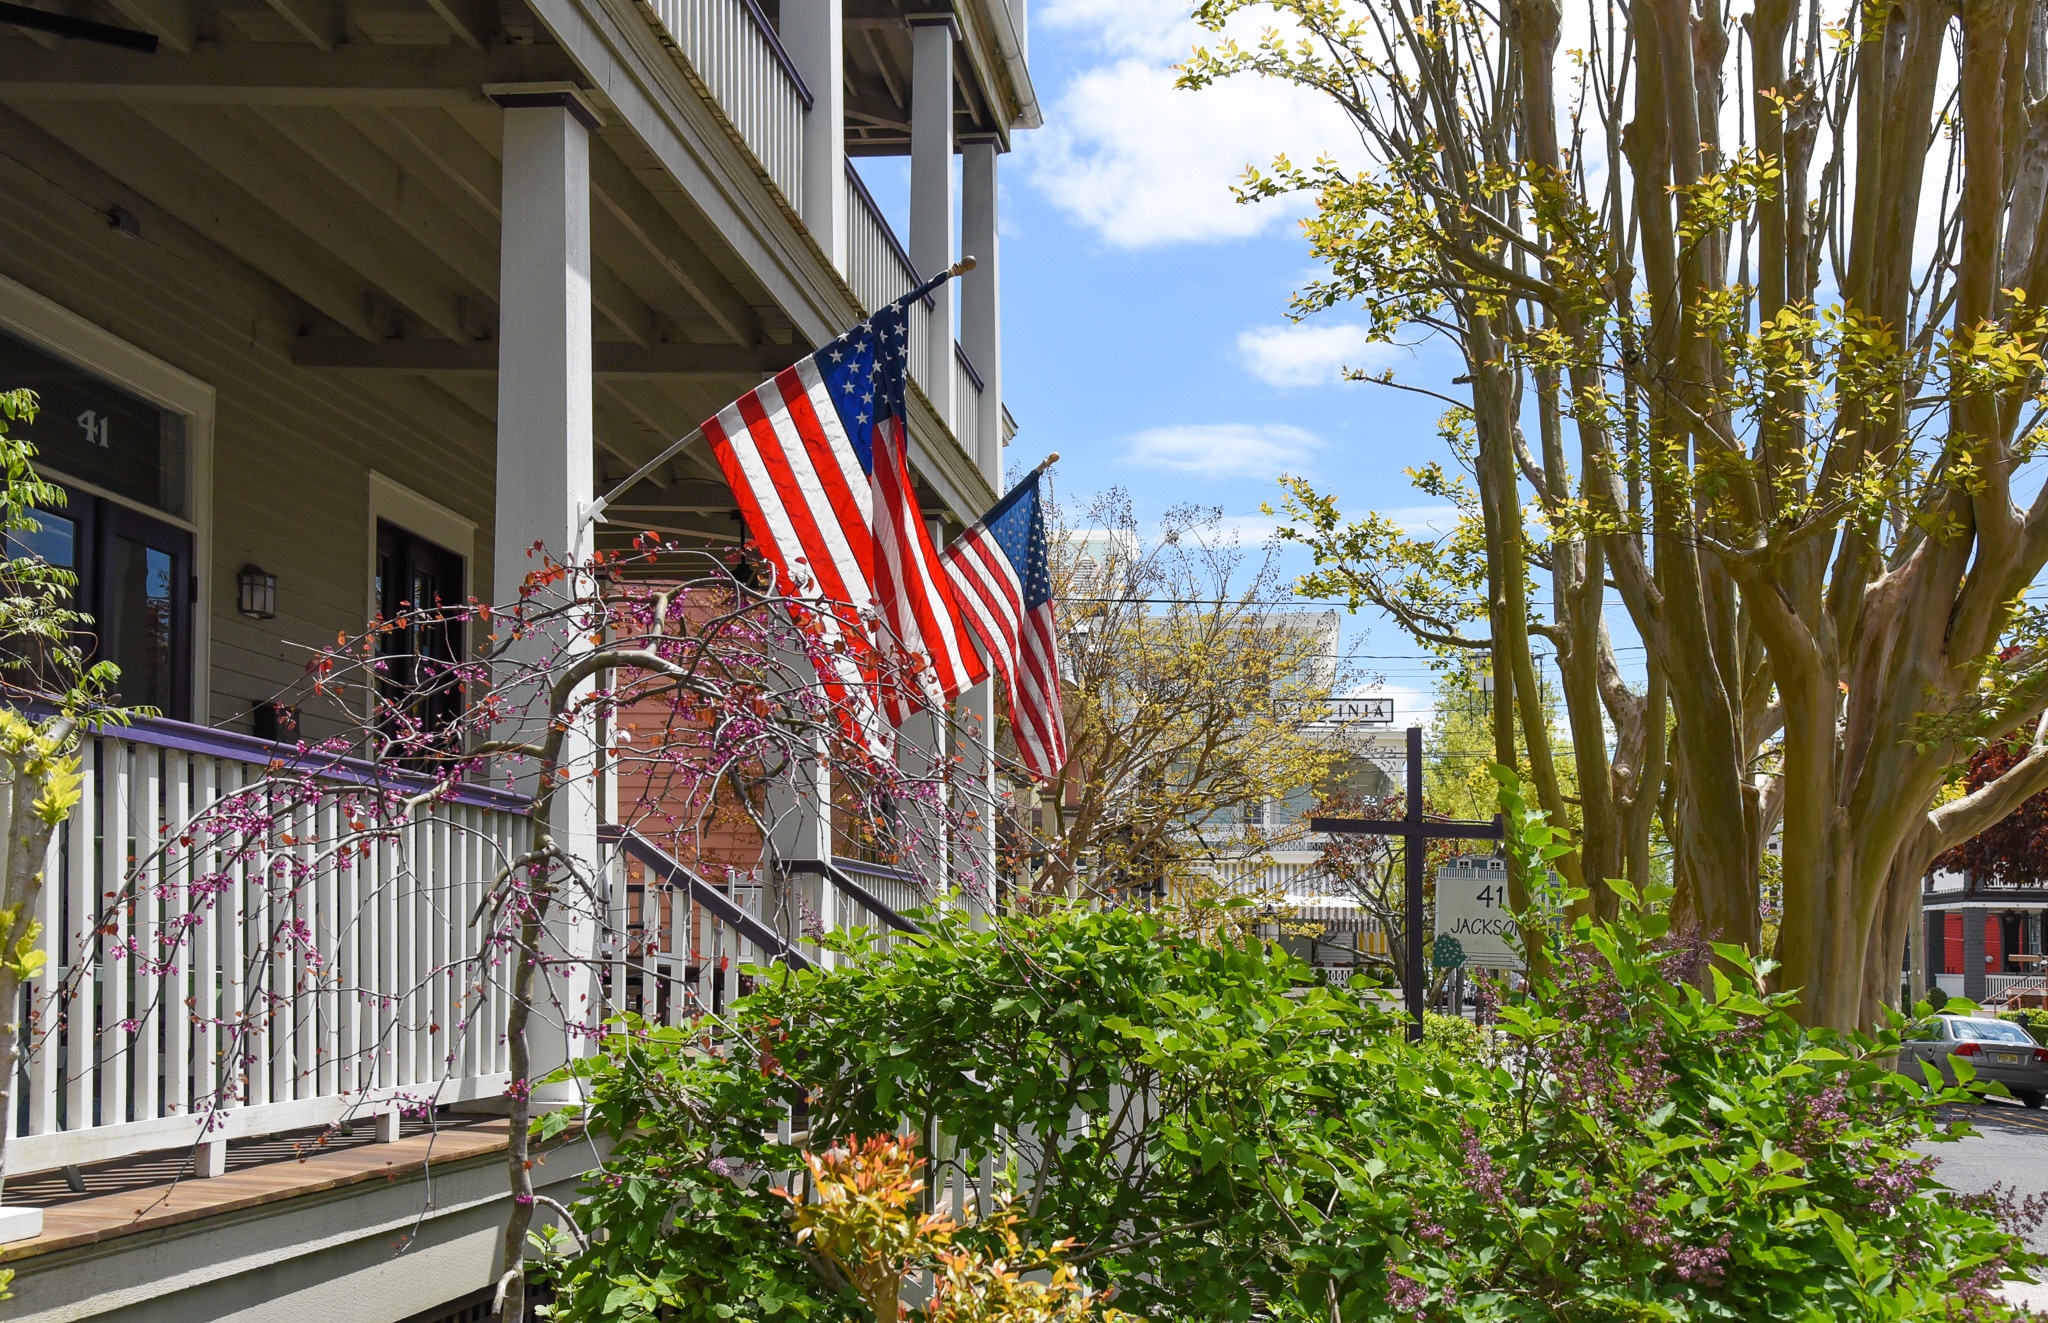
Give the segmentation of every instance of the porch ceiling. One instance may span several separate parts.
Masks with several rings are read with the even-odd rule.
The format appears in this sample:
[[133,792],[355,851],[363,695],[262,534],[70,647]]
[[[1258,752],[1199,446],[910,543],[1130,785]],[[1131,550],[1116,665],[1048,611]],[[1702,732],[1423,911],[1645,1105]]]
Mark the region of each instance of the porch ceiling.
[[[846,0],[844,27],[845,114],[847,151],[855,155],[904,155],[910,151],[910,82],[912,62],[912,31],[908,18],[946,8],[926,0]],[[953,102],[954,130],[956,137],[994,133],[1006,139],[1012,115],[994,113],[983,81],[991,71],[975,69],[984,56],[974,41],[964,41],[955,47]]]
[[[0,26],[0,153],[47,178],[60,178],[113,224],[182,231],[281,290],[300,313],[269,348],[304,372],[347,374],[366,383],[396,375],[423,380],[486,427],[494,423],[500,208],[500,113],[482,92],[490,84],[585,80],[524,11],[478,0],[68,0],[73,16],[150,30],[162,43],[152,56]],[[622,477],[758,379],[805,352],[788,317],[628,128],[610,124],[593,139],[591,207],[599,484]],[[669,524],[727,533],[729,500],[710,501],[690,485],[723,481],[699,446],[656,475],[643,491],[689,490]],[[715,519],[693,512],[717,504]]]

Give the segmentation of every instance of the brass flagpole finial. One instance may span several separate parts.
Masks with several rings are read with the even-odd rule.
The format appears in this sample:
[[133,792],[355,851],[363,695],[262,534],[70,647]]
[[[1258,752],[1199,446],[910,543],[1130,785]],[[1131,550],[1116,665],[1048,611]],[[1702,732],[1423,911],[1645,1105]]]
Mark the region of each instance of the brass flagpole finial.
[[974,256],[968,255],[963,257],[949,268],[948,275],[958,277],[976,269],[978,262]]

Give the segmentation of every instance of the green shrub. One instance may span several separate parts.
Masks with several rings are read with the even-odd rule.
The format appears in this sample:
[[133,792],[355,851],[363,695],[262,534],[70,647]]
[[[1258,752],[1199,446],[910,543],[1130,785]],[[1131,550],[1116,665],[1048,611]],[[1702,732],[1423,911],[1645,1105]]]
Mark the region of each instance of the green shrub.
[[2018,1008],[1999,1013],[1999,1018],[2022,1024],[2039,1041],[2048,1043],[2048,1009],[2038,1008]]
[[[1373,993],[1324,988],[1301,961],[1259,946],[1200,942],[1137,914],[1062,909],[973,929],[956,917],[933,916],[930,937],[837,969],[766,975],[710,1051],[628,1026],[590,1063],[594,1128],[617,1142],[587,1206],[597,1243],[551,1262],[566,1319],[865,1319],[861,1305],[810,1275],[770,1189],[796,1155],[767,1139],[781,1097],[803,1097],[812,1147],[842,1136],[920,1129],[970,1173],[989,1155],[1031,1247],[1070,1242],[1069,1257],[1129,1313],[1157,1319],[1358,1323],[1367,1320],[1916,1320],[2015,1318],[1990,1291],[2042,1264],[2013,1233],[2037,1209],[1944,1191],[1916,1144],[1956,1137],[1936,1109],[1966,1096],[1934,1075],[1895,1075],[1896,1032],[1854,1038],[1803,1029],[1742,951],[1689,941],[1631,895],[1614,925],[1565,921],[1573,896],[1551,892],[1527,920],[1538,941],[1528,995],[1486,1031],[1436,1018],[1419,1046]],[[1509,788],[1505,798],[1528,877],[1562,844]],[[1034,1137],[1061,1136],[1041,1163]]]

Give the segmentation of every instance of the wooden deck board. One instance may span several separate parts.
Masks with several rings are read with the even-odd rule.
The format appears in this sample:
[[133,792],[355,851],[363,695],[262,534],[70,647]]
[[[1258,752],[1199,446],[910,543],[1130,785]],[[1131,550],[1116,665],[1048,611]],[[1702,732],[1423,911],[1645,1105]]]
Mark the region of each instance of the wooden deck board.
[[396,1180],[424,1170],[429,1162],[450,1163],[503,1151],[508,1141],[508,1121],[493,1120],[400,1139],[391,1144],[371,1144],[243,1169],[210,1179],[187,1179],[165,1185],[73,1200],[46,1209],[43,1235],[0,1247],[0,1264],[16,1263],[26,1258],[374,1180]]

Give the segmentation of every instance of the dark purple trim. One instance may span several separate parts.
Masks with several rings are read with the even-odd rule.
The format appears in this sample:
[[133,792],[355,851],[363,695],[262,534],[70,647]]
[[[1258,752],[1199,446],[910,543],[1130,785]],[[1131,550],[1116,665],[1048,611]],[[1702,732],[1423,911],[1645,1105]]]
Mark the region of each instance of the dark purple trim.
[[779,935],[735,904],[722,892],[632,829],[605,824],[599,828],[600,839],[609,844],[616,844],[629,856],[673,885],[680,885],[695,902],[735,929],[765,952],[798,969],[810,968],[813,963]]
[[[404,791],[427,789],[433,782],[419,775],[357,758],[327,754],[298,746],[163,718],[139,718],[124,726],[93,727],[93,734],[196,755],[219,757],[254,765],[271,765],[363,786],[381,786]],[[450,802],[522,815],[531,809],[530,797],[481,785],[457,783],[446,797]]]
[[755,0],[741,0],[757,28],[768,44],[777,62],[794,85],[800,97],[804,109],[807,113],[813,108],[814,98],[780,40],[779,35]]
[[[822,876],[890,929],[912,935],[923,936],[923,931],[917,924],[891,908],[831,862],[816,860],[785,861],[785,870],[791,873],[814,873]],[[861,871],[906,882],[922,881],[913,875],[866,865],[856,865]]]
[[978,392],[985,389],[983,379],[966,353],[963,346],[956,340],[955,345],[955,357],[958,364],[964,368]]
[[[903,270],[908,276],[913,289],[923,283],[923,279],[868,189],[850,157],[845,159],[845,167],[849,183],[883,232],[893,253]],[[935,306],[932,297],[927,295],[923,302],[928,309]]]
[[526,108],[553,108],[564,109],[590,133],[600,132],[601,125],[596,116],[581,97],[565,91],[495,94],[490,97],[501,109]]

